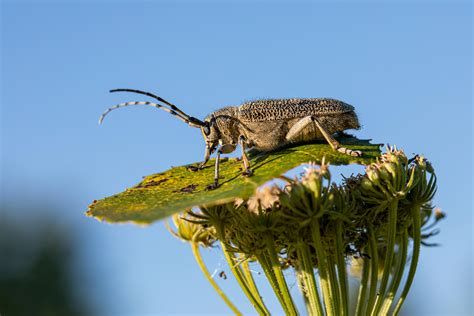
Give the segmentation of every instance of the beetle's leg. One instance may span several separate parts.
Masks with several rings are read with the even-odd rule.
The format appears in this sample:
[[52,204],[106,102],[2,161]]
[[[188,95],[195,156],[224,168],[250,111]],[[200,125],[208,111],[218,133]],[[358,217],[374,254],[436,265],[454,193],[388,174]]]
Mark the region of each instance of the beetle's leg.
[[207,162],[209,161],[212,150],[206,145],[204,161],[200,163],[196,166],[191,165],[187,167],[189,171],[195,171],[193,172],[203,169]]
[[300,133],[306,128],[312,124],[315,124],[318,129],[319,129],[323,136],[332,148],[332,149],[342,153],[347,154],[351,156],[361,156],[363,152],[359,151],[354,151],[341,146],[339,142],[332,137],[320,124],[316,117],[312,116],[308,116],[303,118],[299,121],[294,124],[286,136],[286,139],[290,142],[297,139]]
[[239,138],[239,143],[241,147],[242,153],[242,159],[244,167],[244,170],[243,175],[246,176],[251,176],[253,173],[251,169],[250,168],[250,163],[248,157],[246,153],[246,145],[245,138],[242,134]]
[[285,137],[286,139],[287,140],[291,142],[296,141],[302,131],[313,123],[311,116],[307,116],[298,121],[294,124],[286,135]]
[[355,151],[341,146],[339,142],[332,137],[322,126],[317,119],[317,118],[312,116],[311,118],[314,123],[321,132],[324,137],[333,149],[337,151],[351,156],[358,157],[362,156],[362,152],[357,150]]
[[[227,154],[232,152],[235,150],[236,146],[235,144],[230,143],[228,144],[224,144],[220,145],[217,151],[217,153],[215,163],[215,171],[214,182],[213,184],[208,186],[207,188],[211,190],[211,189],[215,189],[219,186],[218,181],[219,181],[220,157],[221,154]],[[210,152],[213,153],[217,145],[212,147],[211,146]]]
[[206,164],[210,158],[211,152],[211,151],[210,147],[206,145],[204,161],[198,165],[197,169],[199,170],[203,168]]
[[220,147],[217,152],[216,158],[215,161],[215,168],[214,183],[207,186],[207,187],[208,190],[212,190],[217,188],[219,184],[218,185],[219,177],[219,172],[220,158],[221,152]]

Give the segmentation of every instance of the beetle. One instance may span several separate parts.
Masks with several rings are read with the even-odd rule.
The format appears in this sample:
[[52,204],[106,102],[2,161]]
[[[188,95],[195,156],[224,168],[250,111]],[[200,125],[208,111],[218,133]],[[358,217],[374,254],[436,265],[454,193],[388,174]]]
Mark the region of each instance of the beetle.
[[216,189],[219,185],[219,164],[221,154],[227,154],[235,151],[238,144],[241,148],[244,176],[251,176],[252,172],[246,149],[253,148],[266,153],[286,146],[322,140],[326,140],[333,150],[352,156],[361,156],[362,152],[345,148],[332,136],[336,133],[341,133],[348,129],[359,129],[360,125],[354,107],[339,100],[326,98],[262,99],[243,103],[239,106],[230,106],[224,107],[208,115],[204,120],[200,120],[187,114],[175,105],[152,93],[134,89],[114,89],[109,92],[131,92],[147,96],[155,99],[160,103],[136,101],[118,104],[106,110],[99,118],[100,125],[108,113],[118,108],[134,105],[148,105],[164,110],[193,127],[200,128],[206,144],[205,148],[204,161],[192,169],[197,170],[203,169],[213,153],[217,151],[215,165],[214,183],[208,186],[208,189]]

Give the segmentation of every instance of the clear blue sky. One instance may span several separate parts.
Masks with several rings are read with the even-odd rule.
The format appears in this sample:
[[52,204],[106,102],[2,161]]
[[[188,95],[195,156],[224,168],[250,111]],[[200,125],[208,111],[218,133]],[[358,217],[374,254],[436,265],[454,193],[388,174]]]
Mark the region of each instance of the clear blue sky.
[[[472,8],[469,2],[423,2],[383,3],[291,3],[145,2],[42,2],[2,1],[2,38],[2,202],[5,209],[31,209],[6,214],[32,228],[39,219],[51,216],[77,238],[77,284],[83,295],[94,300],[103,314],[180,313],[221,313],[228,312],[199,272],[188,247],[170,236],[161,223],[144,228],[132,225],[107,225],[82,215],[92,200],[113,194],[137,183],[142,176],[202,159],[203,145],[200,133],[163,112],[150,108],[131,108],[113,112],[103,126],[97,126],[98,115],[107,107],[123,101],[142,100],[139,96],[107,93],[108,89],[122,87],[150,90],[179,105],[194,116],[201,117],[224,105],[236,105],[248,99],[267,97],[335,97],[356,106],[363,128],[357,135],[404,148],[408,154],[422,153],[432,161],[437,171],[440,186],[434,202],[449,214],[435,240],[443,247],[423,249],[418,273],[406,306],[420,315],[466,315],[472,311],[472,80]],[[224,261],[215,249],[207,258],[212,270]],[[235,284],[228,280],[223,283],[228,293],[236,292]],[[245,311],[251,310],[240,293],[236,298]],[[35,205],[49,205],[49,211],[35,212]]]

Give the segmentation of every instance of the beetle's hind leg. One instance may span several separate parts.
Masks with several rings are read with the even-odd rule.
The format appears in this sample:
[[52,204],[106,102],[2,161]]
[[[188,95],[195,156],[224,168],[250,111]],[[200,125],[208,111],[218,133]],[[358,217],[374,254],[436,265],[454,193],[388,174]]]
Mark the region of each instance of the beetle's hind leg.
[[362,152],[357,150],[355,151],[344,147],[335,139],[326,130],[320,123],[316,117],[312,116],[308,116],[303,118],[299,121],[293,125],[286,136],[286,139],[289,141],[295,140],[299,137],[301,132],[306,128],[312,124],[314,124],[319,130],[323,136],[332,148],[332,149],[345,154],[356,157],[362,156]]
[[242,174],[245,176],[250,176],[254,173],[253,172],[250,168],[250,163],[248,157],[246,153],[246,140],[244,136],[242,134],[239,138],[239,142],[242,152],[242,161],[244,166],[244,170]]
[[328,142],[333,149],[337,151],[351,156],[358,157],[362,156],[362,152],[357,150],[355,151],[344,147],[327,132],[322,126],[319,122],[316,117],[311,117],[313,122],[318,128],[321,132],[324,137]]

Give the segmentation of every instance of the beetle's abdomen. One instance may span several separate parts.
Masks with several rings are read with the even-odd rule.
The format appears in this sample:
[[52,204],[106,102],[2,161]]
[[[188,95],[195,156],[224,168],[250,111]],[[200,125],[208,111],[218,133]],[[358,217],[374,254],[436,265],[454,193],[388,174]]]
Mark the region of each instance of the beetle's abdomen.
[[323,115],[335,115],[354,111],[354,107],[339,100],[324,98],[314,98],[300,99],[297,98],[293,99],[268,99],[252,101],[242,104],[239,108],[239,118],[243,121],[256,122],[280,120],[286,120],[294,118],[301,118],[310,115],[320,116]]

